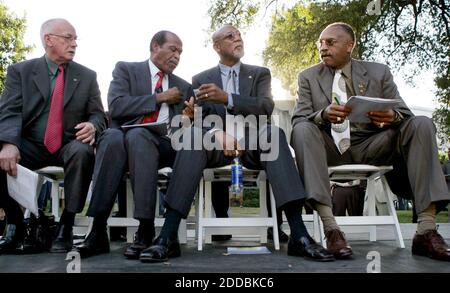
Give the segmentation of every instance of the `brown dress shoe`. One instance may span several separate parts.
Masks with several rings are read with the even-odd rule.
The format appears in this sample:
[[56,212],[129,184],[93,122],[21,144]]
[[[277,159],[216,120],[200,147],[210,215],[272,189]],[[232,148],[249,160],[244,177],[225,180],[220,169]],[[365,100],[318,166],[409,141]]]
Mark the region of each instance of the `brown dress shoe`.
[[329,231],[325,234],[327,242],[327,250],[333,254],[336,259],[345,259],[350,257],[353,253],[351,248],[347,243],[344,233],[337,229],[334,229]]
[[446,261],[450,261],[450,248],[446,243],[441,235],[435,230],[429,230],[422,235],[416,234],[413,239],[412,250],[412,254],[417,255],[426,256],[434,259]]

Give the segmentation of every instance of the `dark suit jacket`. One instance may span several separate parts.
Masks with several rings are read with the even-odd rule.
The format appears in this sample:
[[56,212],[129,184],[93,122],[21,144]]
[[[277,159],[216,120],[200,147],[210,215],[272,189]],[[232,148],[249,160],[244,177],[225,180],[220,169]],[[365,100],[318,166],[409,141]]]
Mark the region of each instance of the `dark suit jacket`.
[[[148,60],[141,62],[118,62],[113,72],[113,79],[110,85],[108,96],[109,111],[112,121],[111,128],[118,128],[123,125],[139,123],[145,115],[155,111],[156,109],[156,94],[153,93],[149,64]],[[188,82],[173,74],[169,74],[169,88],[176,87],[183,93],[182,101],[177,104],[173,104],[169,105],[169,116],[171,120],[174,115],[181,114],[184,107],[184,101],[190,98],[193,94],[191,86]],[[179,127],[175,127],[171,130],[175,130]]]
[[[299,87],[297,105],[292,118],[293,127],[298,123],[302,121],[314,121],[314,117],[331,103],[332,85],[334,76],[331,70],[321,62],[305,70],[299,74],[298,83]],[[373,62],[368,62],[352,59],[352,81],[355,93],[359,95],[389,99],[398,99],[402,101],[394,110],[400,112],[405,118],[414,116],[400,96],[388,66]],[[382,131],[375,127],[370,127],[370,131]]]
[[[231,114],[247,116],[251,114],[256,115],[266,115],[270,117],[273,111],[274,105],[271,92],[271,75],[269,69],[263,67],[241,64],[239,76],[239,95],[233,94],[233,100],[234,108]],[[217,66],[195,75],[192,79],[193,88],[199,88],[202,84],[213,83],[223,89],[221,74],[219,66]],[[218,114],[225,122],[226,111],[223,104],[216,104],[208,102],[204,104],[200,104],[203,108],[203,118],[210,114]]]
[[[5,87],[0,104],[0,141],[20,146],[22,136],[44,109],[45,105],[44,101],[48,100],[50,96],[50,84],[48,74],[48,67],[44,56],[12,65],[8,69]],[[74,139],[76,131],[73,127],[82,122],[91,122],[96,128],[98,136],[106,127],[106,118],[100,97],[100,93],[95,72],[75,62],[69,62],[65,74],[64,107],[64,128],[63,145]]]

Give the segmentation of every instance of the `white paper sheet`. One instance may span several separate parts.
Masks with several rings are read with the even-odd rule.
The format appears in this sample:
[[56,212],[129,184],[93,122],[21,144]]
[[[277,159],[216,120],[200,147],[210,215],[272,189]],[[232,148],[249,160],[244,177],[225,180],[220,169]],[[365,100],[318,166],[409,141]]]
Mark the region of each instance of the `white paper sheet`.
[[156,133],[161,136],[163,136],[167,135],[168,132],[167,129],[168,128],[167,123],[163,122],[153,122],[151,123],[140,124],[126,125],[122,126],[122,129],[125,131],[129,130],[133,128],[142,127],[146,128]]
[[230,255],[241,255],[246,254],[244,255],[251,254],[271,254],[270,250],[266,247],[264,246],[260,246],[258,247],[228,247],[227,250],[227,254]]
[[363,96],[351,96],[345,105],[353,109],[347,118],[352,122],[363,123],[369,123],[372,121],[365,115],[369,112],[376,111],[386,111],[392,109],[400,103],[400,100],[390,99],[375,98]]
[[17,177],[14,177],[7,175],[7,182],[9,195],[14,199],[22,206],[37,216],[39,216],[38,211],[38,198],[42,185],[44,178],[36,173],[18,164],[17,165]]

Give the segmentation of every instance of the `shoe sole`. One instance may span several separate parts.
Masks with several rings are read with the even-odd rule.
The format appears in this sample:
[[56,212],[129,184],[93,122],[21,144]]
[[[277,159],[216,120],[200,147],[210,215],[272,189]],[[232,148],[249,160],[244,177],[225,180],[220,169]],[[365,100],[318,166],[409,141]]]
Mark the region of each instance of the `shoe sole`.
[[334,254],[335,259],[343,260],[350,259],[351,259],[353,254],[351,251],[350,253],[340,254]]
[[181,255],[181,251],[175,251],[177,252],[170,253],[168,257],[164,259],[156,259],[148,257],[139,257],[140,261],[144,263],[154,263],[167,262],[170,258],[174,258],[182,256]]
[[302,254],[294,253],[290,253],[289,250],[287,254],[290,256],[301,257],[302,257],[306,259],[318,262],[330,262],[335,261],[335,258],[333,257],[326,259],[321,259],[313,258],[309,256]]

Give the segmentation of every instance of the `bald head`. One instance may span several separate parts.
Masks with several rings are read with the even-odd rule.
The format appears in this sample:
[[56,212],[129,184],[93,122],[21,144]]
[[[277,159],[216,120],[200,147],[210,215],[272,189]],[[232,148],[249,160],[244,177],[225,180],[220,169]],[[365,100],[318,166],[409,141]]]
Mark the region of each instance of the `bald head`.
[[217,30],[213,33],[212,38],[213,43],[217,42],[218,41],[224,37],[230,30],[237,30],[235,27],[229,24],[226,24]]
[[73,29],[74,30],[73,26],[66,20],[61,18],[54,18],[56,19],[52,19],[48,20],[42,24],[40,31],[40,35],[41,41],[45,49],[46,45],[45,40],[45,35],[52,34],[58,34],[61,27],[69,27]]

